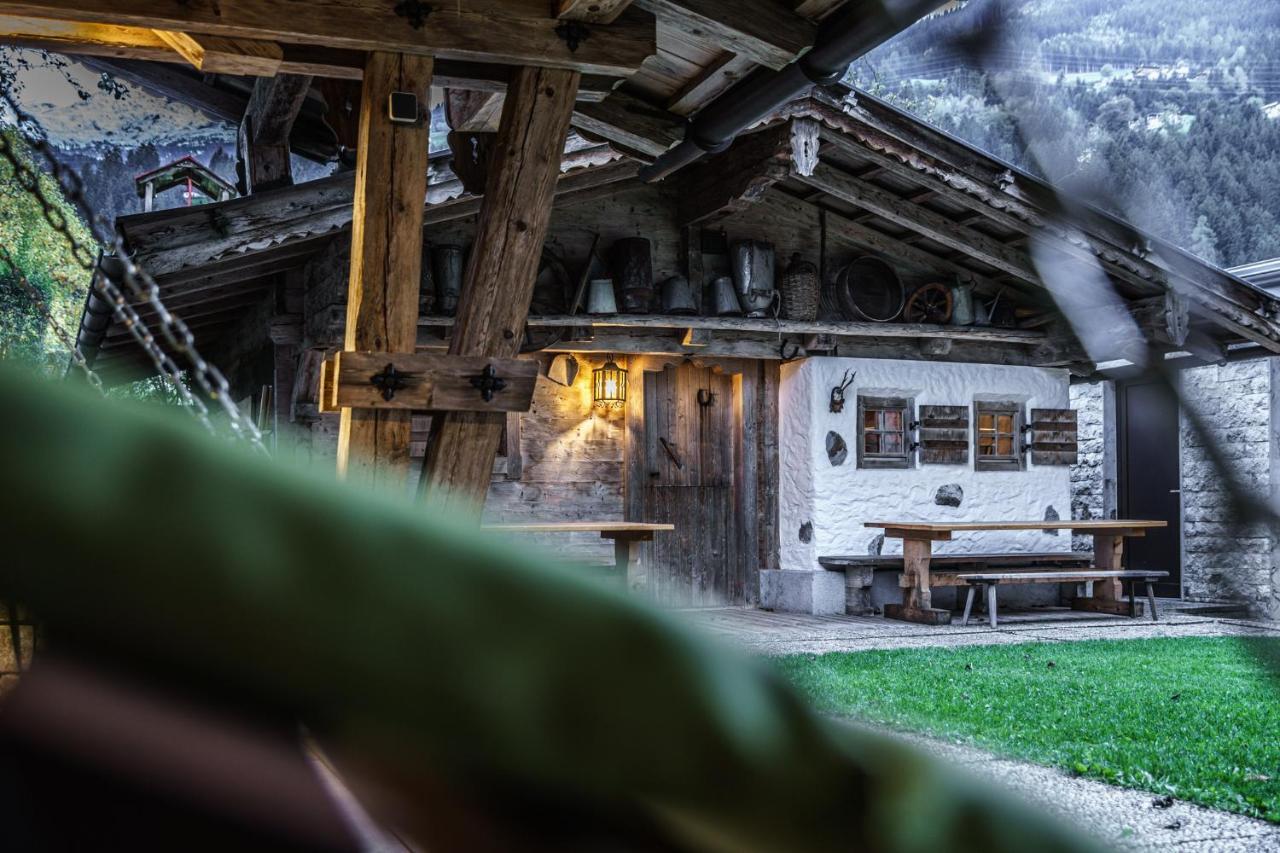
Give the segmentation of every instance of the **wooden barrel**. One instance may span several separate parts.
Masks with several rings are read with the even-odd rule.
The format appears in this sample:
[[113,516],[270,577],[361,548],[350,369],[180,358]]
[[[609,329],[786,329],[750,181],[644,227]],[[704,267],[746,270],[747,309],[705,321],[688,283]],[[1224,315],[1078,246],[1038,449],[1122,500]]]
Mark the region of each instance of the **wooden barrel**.
[[615,290],[621,302],[619,307],[622,313],[648,314],[652,309],[654,295],[651,244],[647,238],[622,238],[614,244],[612,254]]

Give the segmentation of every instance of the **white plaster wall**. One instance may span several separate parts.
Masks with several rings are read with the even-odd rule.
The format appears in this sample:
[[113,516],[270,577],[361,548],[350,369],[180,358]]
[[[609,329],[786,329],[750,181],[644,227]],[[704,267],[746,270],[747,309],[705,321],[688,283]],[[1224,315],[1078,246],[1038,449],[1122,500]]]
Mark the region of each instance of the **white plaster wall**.
[[820,394],[814,383],[815,371],[805,369],[810,360],[782,364],[779,391],[779,464],[780,479],[779,508],[781,526],[779,532],[780,568],[817,568],[817,552],[813,539],[806,543],[801,539],[801,526],[812,521],[815,501],[814,484],[816,467],[812,447],[813,424],[817,413],[815,401]]
[[[868,554],[879,531],[863,526],[870,520],[1039,520],[1051,505],[1061,518],[1071,518],[1070,466],[1033,466],[1029,459],[1021,472],[975,472],[972,455],[966,465],[921,465],[901,470],[858,469],[856,458],[856,395],[913,397],[917,405],[971,405],[974,400],[1016,399],[1029,407],[1069,407],[1069,383],[1067,371],[1024,367],[887,360],[821,358],[785,365],[780,392],[781,489],[780,500],[781,568],[810,571],[818,569],[818,555]],[[935,543],[935,552],[962,551],[1039,552],[1070,551],[1071,539],[1065,531],[1055,535],[1037,531],[964,533],[952,541]],[[857,371],[853,385],[846,392],[846,405],[842,414],[829,413],[829,394],[846,370]],[[832,466],[825,451],[828,430],[842,435],[850,450],[841,466]],[[960,508],[938,505],[933,501],[938,487],[957,483],[964,493]],[[813,523],[812,542],[800,542],[800,528],[807,520]],[[882,553],[901,553],[901,540],[885,540]]]

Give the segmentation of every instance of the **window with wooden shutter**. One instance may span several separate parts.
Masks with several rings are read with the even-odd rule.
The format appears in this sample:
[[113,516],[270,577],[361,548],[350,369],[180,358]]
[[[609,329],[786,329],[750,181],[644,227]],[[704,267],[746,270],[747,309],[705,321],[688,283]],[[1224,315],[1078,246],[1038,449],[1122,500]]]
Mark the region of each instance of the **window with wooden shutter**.
[[1032,409],[1030,413],[1031,421],[1031,438],[1030,447],[1032,463],[1038,465],[1069,465],[1076,464],[1078,460],[1078,432],[1077,411],[1069,409]]
[[979,401],[974,403],[975,421],[975,471],[1017,471],[1022,469],[1022,408],[1020,403],[998,401]]
[[969,409],[965,406],[922,405],[919,409],[919,431],[920,463],[925,464],[967,464],[969,457]]
[[909,468],[912,449],[910,434],[911,413],[913,408],[913,401],[905,398],[887,398],[858,396],[858,468]]

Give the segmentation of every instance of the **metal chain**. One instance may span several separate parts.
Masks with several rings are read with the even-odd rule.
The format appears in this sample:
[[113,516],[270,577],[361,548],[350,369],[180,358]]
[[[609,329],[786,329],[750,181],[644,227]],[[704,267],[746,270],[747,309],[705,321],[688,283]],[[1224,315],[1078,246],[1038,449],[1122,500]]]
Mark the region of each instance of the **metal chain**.
[[0,262],[3,262],[19,285],[27,294],[46,321],[64,345],[70,352],[74,363],[92,387],[105,397],[106,391],[101,379],[88,364],[77,342],[54,314],[43,292],[27,278],[12,257],[7,247],[0,246]]
[[[182,371],[133,308],[133,304],[146,304],[156,313],[165,342],[189,363],[191,375],[207,397],[219,404],[236,436],[249,442],[256,451],[267,454],[259,429],[242,414],[232,398],[226,377],[199,353],[194,336],[185,323],[164,305],[156,281],[130,257],[122,234],[93,210],[83,192],[83,182],[78,173],[60,163],[42,134],[34,132],[39,124],[16,104],[8,91],[2,91],[0,97],[14,113],[28,145],[45,159],[50,173],[69,202],[73,204],[101,242],[114,248],[114,261],[118,261],[124,273],[119,282],[100,254],[73,235],[66,215],[48,198],[36,173],[22,161],[5,134],[0,133],[0,154],[10,165],[20,185],[39,203],[45,220],[65,240],[78,264],[92,275],[92,286],[112,305],[117,321],[124,325],[151,359],[158,373],[173,385],[181,402],[207,429],[216,434],[205,403],[190,392],[182,378]],[[125,298],[121,283],[134,300]]]

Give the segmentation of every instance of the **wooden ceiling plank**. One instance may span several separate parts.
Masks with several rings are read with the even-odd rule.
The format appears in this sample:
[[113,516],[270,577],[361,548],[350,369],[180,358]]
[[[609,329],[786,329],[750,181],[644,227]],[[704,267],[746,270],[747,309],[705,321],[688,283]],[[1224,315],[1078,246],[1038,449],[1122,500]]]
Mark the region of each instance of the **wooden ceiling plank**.
[[283,59],[283,50],[279,45],[269,41],[230,38],[205,34],[160,30],[155,30],[156,35],[197,69],[205,73],[215,73],[254,77],[274,77],[280,70]]
[[86,0],[2,0],[0,13],[92,23],[141,27],[230,38],[302,43],[340,48],[404,52],[447,58],[573,69],[584,73],[626,77],[656,50],[656,21],[650,13],[629,7],[609,26],[587,25],[588,37],[571,42],[555,31],[565,23],[549,15],[546,4],[529,0],[454,0],[417,22],[396,12],[397,4],[376,0],[345,0],[340,4],[319,4],[306,0],[221,0],[217,3],[194,3],[181,0],[113,0],[109,3],[91,3]]
[[724,49],[749,58],[772,69],[780,69],[813,44],[817,28],[809,21],[774,0],[636,0],[636,5],[654,13],[683,32],[696,36],[700,35]]
[[667,109],[673,113],[683,116],[691,115],[734,85],[756,67],[756,63],[748,57],[725,52],[668,100]]

